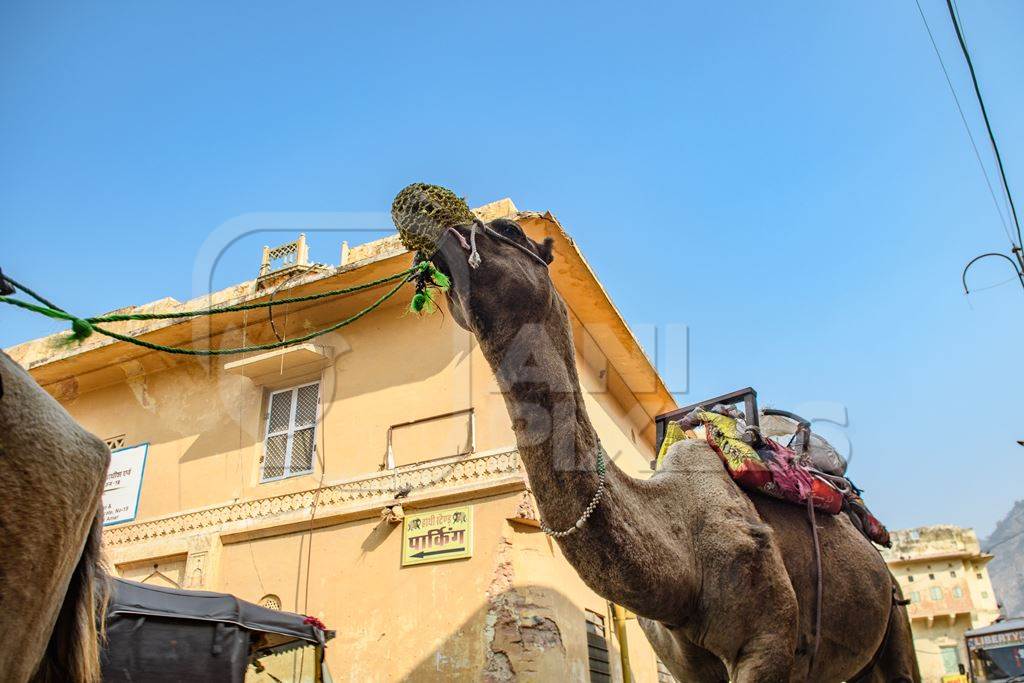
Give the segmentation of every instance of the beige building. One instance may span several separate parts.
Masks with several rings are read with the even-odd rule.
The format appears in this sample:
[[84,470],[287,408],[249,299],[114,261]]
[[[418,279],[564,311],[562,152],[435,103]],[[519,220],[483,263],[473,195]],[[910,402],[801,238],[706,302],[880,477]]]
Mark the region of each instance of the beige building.
[[906,598],[911,601],[908,608],[911,619],[915,645],[923,679],[926,683],[966,680],[957,678],[960,664],[966,666],[968,661],[963,635],[966,630],[990,624],[999,617],[999,610],[986,566],[993,556],[981,551],[977,536],[972,529],[946,525],[936,525],[893,532],[893,548],[883,550],[883,555],[900,584]]
[[[227,592],[249,600],[317,617],[338,633],[328,647],[327,666],[334,681],[536,680],[549,681],[621,681],[624,648],[634,682],[667,680],[634,619],[616,620],[614,607],[588,589],[538,525],[503,399],[473,337],[456,326],[448,313],[419,318],[406,313],[411,287],[372,314],[308,344],[243,356],[199,358],[157,352],[94,335],[79,347],[54,347],[50,338],[29,342],[7,351],[86,428],[108,441],[114,452],[105,543],[110,563],[119,576],[150,583]],[[634,476],[645,477],[654,452],[653,417],[676,404],[576,247],[550,214],[520,213],[505,199],[478,210],[487,218],[516,215],[533,239],[554,238],[557,257],[550,272],[571,313],[579,370],[590,415],[611,458]],[[129,311],[166,312],[317,293],[363,283],[410,267],[411,256],[394,237],[343,250],[340,265],[307,264],[304,240],[266,252],[260,278],[186,303],[166,298]],[[383,292],[379,289],[356,295],[274,307],[272,322],[265,308],[184,322],[172,320],[113,323],[110,328],[161,345],[227,348],[293,338],[330,325],[367,306]],[[418,564],[403,563],[403,535],[426,534],[431,520],[454,519],[465,526],[459,560],[422,554]],[[428,512],[412,531],[401,519]]]

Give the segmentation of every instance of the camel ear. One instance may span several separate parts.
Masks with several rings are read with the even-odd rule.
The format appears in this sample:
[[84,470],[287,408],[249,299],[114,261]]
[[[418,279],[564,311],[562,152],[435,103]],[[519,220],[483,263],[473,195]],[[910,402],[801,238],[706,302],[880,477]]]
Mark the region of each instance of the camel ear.
[[539,246],[539,253],[546,263],[550,264],[554,260],[553,247],[554,240],[550,237],[546,237],[543,242],[543,244]]

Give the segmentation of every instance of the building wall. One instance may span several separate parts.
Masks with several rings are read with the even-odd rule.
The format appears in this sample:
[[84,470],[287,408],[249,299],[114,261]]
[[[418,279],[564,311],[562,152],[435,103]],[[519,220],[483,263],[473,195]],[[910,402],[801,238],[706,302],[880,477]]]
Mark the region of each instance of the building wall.
[[[421,318],[405,314],[403,299],[317,342],[333,349],[332,365],[283,380],[254,380],[227,372],[223,360],[173,360],[151,371],[139,362],[115,363],[123,378],[61,397],[74,418],[103,439],[124,434],[126,444],[150,443],[137,519],[106,529],[107,552],[117,574],[136,580],[228,592],[250,601],[276,600],[283,609],[316,616],[339,633],[328,649],[327,665],[336,681],[475,680],[576,680],[587,680],[586,609],[604,617],[612,659],[613,681],[622,679],[610,606],[583,584],[552,541],[531,524],[514,521],[531,504],[504,401],[473,337],[456,326],[448,313]],[[609,455],[630,474],[645,477],[654,446],[643,438],[648,421],[622,378],[573,315],[580,371],[588,411]],[[267,396],[275,389],[308,381],[321,381],[321,410],[314,472],[269,483],[259,483]],[[414,487],[402,506],[416,511],[458,504],[474,506],[475,547],[472,558],[403,568],[400,561],[401,527],[381,518],[382,509],[390,500],[398,482]],[[279,329],[291,338],[342,316],[364,304],[354,301],[279,312]],[[633,619],[627,626],[634,681],[656,681],[656,660]],[[394,429],[393,454],[399,470],[384,471],[389,426],[471,408],[475,424],[475,451],[464,454],[468,422],[465,416]],[[266,324],[226,333],[222,345],[272,341]]]
[[916,650],[924,682],[939,682],[951,673],[949,648],[954,648],[958,662],[966,666],[969,661],[962,634],[968,629],[988,625],[999,617],[998,607],[986,566],[993,556],[981,552],[976,533],[971,529],[945,525],[937,525],[893,532],[893,547],[882,552],[910,602],[908,611],[911,618]]

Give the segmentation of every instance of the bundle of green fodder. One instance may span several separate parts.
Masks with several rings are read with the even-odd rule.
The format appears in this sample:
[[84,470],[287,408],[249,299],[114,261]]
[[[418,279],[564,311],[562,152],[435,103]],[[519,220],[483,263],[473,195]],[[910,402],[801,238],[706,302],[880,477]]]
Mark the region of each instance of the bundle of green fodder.
[[408,249],[429,258],[436,251],[438,239],[448,228],[471,223],[476,219],[465,201],[450,190],[441,186],[424,183],[413,183],[401,190],[393,201],[391,213],[402,242]]

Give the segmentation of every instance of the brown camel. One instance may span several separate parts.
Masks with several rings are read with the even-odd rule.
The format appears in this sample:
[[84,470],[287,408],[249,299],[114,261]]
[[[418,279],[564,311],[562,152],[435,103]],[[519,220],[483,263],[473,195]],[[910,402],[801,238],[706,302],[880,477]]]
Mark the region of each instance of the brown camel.
[[100,565],[102,521],[100,502],[110,454],[104,443],[81,428],[19,365],[0,351],[0,519],[0,677],[6,681],[92,683],[100,679],[97,616],[102,613],[106,590],[105,575]]
[[[446,300],[456,323],[475,335],[504,395],[522,459],[544,523],[555,530],[578,529],[556,540],[585,583],[602,596],[633,611],[662,661],[679,681],[781,682],[786,681],[919,681],[906,609],[893,604],[899,589],[878,552],[845,516],[818,515],[824,595],[818,651],[813,655],[815,586],[811,531],[805,509],[761,496],[748,496],[731,480],[714,451],[701,441],[681,441],[670,450],[663,470],[648,480],[636,480],[609,462],[599,503],[584,524],[576,525],[602,484],[597,465],[600,443],[583,404],[566,306],[552,284],[546,266],[553,259],[551,241],[536,243],[513,220],[461,223],[466,211],[446,223],[436,194],[410,193],[429,186],[412,186],[399,195],[393,210],[404,242],[433,253],[432,262],[453,281]],[[430,221],[441,223],[432,230],[423,225]]]

